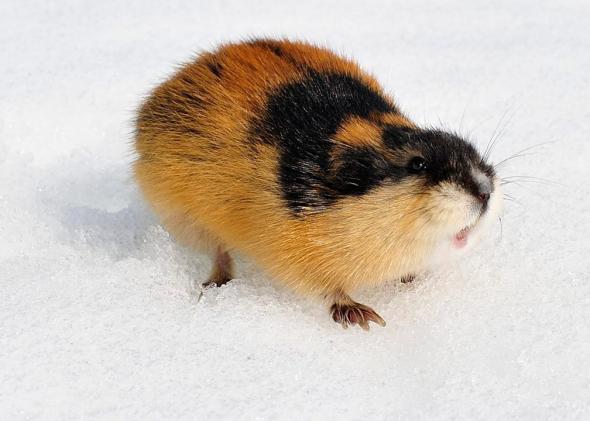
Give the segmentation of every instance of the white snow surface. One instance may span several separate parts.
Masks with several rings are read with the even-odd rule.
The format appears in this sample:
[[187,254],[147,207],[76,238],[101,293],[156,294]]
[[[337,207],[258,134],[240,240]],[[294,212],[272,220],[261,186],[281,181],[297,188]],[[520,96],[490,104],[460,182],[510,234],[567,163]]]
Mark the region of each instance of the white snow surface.
[[[590,190],[588,181],[590,174],[590,4],[586,1],[468,1],[433,2],[255,1],[0,1],[0,379],[0,420],[63,419],[211,419],[590,420]],[[294,37],[324,44],[355,59],[377,77],[415,122],[459,130],[483,149],[495,130],[500,135],[491,154],[495,163],[527,147],[539,145],[501,167],[502,176],[533,176],[527,183],[507,185],[506,190],[516,201],[507,201],[503,217],[474,252],[460,262],[423,275],[412,284],[393,282],[357,293],[354,298],[373,307],[388,321],[387,328],[345,329],[334,323],[321,303],[298,296],[276,285],[243,258],[237,279],[218,290],[207,290],[199,302],[195,285],[208,275],[209,259],[177,245],[156,220],[133,183],[130,172],[133,111],[149,91],[197,52],[222,42],[262,35]]]

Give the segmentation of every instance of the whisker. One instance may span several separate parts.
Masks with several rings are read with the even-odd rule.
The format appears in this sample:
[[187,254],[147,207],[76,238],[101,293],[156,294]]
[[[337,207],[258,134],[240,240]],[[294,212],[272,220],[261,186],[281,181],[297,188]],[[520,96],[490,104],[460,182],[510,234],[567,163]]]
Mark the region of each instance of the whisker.
[[516,204],[524,208],[525,207],[523,203],[521,201],[506,193],[504,193],[504,199],[511,202]]
[[521,186],[525,183],[543,184],[545,183],[541,183],[534,181],[530,181],[516,180],[513,180],[509,181],[505,181],[500,183],[501,186],[504,186],[514,184]]
[[524,185],[521,181],[513,181],[511,182],[506,182],[509,184],[514,184],[519,187],[541,198],[550,202],[555,205],[559,205],[559,203],[550,197]]
[[466,111],[472,100],[475,94],[475,88],[474,88],[467,101],[464,107],[460,118],[459,127],[459,132],[463,131],[462,130],[464,119],[466,112]]
[[501,186],[513,184],[518,184],[520,185],[525,183],[536,184],[540,184],[548,186],[559,186],[564,187],[566,186],[560,183],[548,180],[536,179],[503,179],[500,183]]
[[526,181],[531,181],[544,182],[548,184],[552,184],[563,185],[563,184],[556,181],[539,177],[524,175],[513,175],[515,176],[511,176],[503,177],[500,179],[503,181],[509,181],[513,180]]
[[517,199],[513,197],[513,196],[506,193],[503,194],[505,200],[516,202],[517,202]]
[[515,114],[514,111],[512,114],[507,120],[506,117],[511,111],[509,107],[503,114],[496,126],[489,140],[483,155],[483,161],[487,161],[490,155],[493,148],[497,141],[504,133],[506,128],[512,120]]
[[493,165],[494,168],[496,169],[502,164],[510,161],[517,158],[533,155],[535,155],[535,153],[531,153],[523,153],[511,155],[511,156],[502,160],[498,163]]
[[492,143],[490,146],[490,148],[487,152],[485,159],[486,161],[489,157],[494,147],[497,142],[505,133],[515,114],[513,113],[508,119],[505,123],[503,127],[499,130]]
[[512,159],[523,156],[530,155],[525,153],[527,152],[535,148],[536,148],[550,144],[557,143],[557,141],[545,141],[547,142],[543,142],[536,144],[532,145],[516,152],[512,155],[508,157],[493,165],[495,169],[496,168],[502,164]]
[[485,161],[487,159],[490,147],[499,126],[505,117],[508,112],[508,108],[507,110],[505,110],[495,127],[487,143],[483,153],[482,155],[483,159],[481,160]]

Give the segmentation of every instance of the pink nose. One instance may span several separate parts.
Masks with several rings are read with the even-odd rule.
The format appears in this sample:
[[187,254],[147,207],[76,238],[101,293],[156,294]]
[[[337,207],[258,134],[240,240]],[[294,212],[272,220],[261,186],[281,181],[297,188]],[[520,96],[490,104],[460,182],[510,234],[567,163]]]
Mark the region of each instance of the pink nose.
[[488,201],[490,197],[490,193],[486,192],[480,192],[477,197],[483,204],[486,204]]

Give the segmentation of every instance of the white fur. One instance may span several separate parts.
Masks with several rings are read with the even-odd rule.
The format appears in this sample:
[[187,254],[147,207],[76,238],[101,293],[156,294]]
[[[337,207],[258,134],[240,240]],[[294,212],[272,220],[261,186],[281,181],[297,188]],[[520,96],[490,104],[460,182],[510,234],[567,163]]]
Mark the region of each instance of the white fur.
[[[502,210],[503,196],[500,185],[499,179],[495,178],[493,182],[494,187],[488,203],[488,208],[484,214],[479,216],[481,204],[471,195],[455,187],[448,186],[444,188],[447,195],[451,194],[455,200],[455,214],[459,216],[462,212],[463,216],[455,219],[451,218],[450,222],[446,228],[442,228],[440,233],[441,237],[440,241],[435,247],[429,262],[429,266],[436,266],[456,259],[464,255],[472,249],[479,241],[482,234],[486,232],[492,223],[496,221]],[[467,243],[464,247],[460,248],[455,247],[453,243],[454,237],[462,228],[471,226],[467,239]]]

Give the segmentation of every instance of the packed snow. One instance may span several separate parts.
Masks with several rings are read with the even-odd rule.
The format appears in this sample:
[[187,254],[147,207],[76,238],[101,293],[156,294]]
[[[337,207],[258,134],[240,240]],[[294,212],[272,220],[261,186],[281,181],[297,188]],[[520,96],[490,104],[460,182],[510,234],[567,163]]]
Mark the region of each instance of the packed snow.
[[[0,6],[0,378],[0,418],[5,420],[62,419],[243,419],[590,420],[590,186],[590,102],[590,4],[586,1],[377,2],[243,1],[1,1]],[[411,285],[395,282],[358,292],[354,298],[375,308],[389,323],[383,328],[345,330],[333,322],[321,303],[298,296],[278,286],[242,258],[238,279],[197,299],[198,283],[206,279],[210,260],[178,245],[161,227],[133,183],[130,172],[133,111],[149,91],[200,50],[254,35],[285,36],[321,43],[355,59],[380,80],[409,116],[419,123],[459,130],[483,149],[492,135],[497,137],[491,158],[496,162],[531,147],[501,167],[502,177],[527,176],[505,187],[509,196],[502,219],[473,253],[464,260],[422,275]]]

